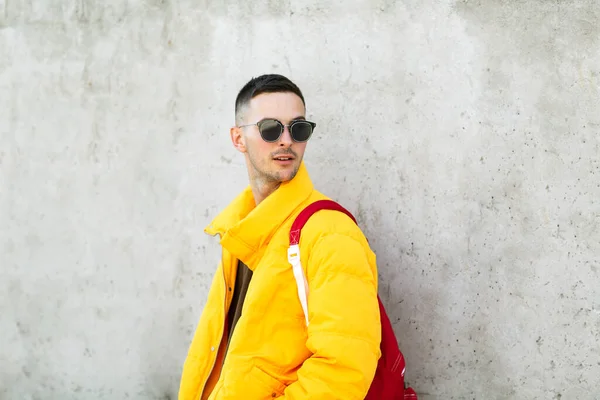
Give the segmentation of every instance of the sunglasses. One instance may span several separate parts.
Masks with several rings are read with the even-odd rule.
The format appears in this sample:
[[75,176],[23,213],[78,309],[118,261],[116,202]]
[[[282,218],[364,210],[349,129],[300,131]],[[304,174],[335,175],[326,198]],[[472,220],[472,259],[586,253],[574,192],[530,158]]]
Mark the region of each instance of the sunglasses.
[[311,136],[316,126],[316,123],[304,120],[294,120],[289,125],[285,125],[277,119],[264,119],[257,123],[239,126],[239,128],[257,125],[262,139],[267,142],[276,142],[282,135],[285,127],[288,127],[292,139],[296,142],[306,142]]

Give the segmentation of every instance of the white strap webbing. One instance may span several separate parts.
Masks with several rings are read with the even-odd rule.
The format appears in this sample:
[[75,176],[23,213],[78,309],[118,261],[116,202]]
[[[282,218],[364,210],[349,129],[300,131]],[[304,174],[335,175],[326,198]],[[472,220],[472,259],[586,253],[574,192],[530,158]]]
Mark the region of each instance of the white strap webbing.
[[308,315],[308,307],[307,302],[308,288],[308,284],[305,275],[304,275],[300,259],[300,251],[298,245],[293,245],[288,248],[288,260],[292,267],[293,272],[297,287],[299,299],[304,313],[306,325],[308,326],[309,322]]

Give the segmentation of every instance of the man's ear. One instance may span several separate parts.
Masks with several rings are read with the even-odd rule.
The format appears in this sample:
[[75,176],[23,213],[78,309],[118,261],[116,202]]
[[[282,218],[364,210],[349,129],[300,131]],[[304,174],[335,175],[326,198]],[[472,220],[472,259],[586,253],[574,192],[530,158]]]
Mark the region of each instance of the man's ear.
[[245,139],[243,135],[242,136],[242,132],[241,128],[236,127],[232,127],[231,129],[230,127],[230,135],[233,146],[239,151],[243,153],[247,152],[246,151]]

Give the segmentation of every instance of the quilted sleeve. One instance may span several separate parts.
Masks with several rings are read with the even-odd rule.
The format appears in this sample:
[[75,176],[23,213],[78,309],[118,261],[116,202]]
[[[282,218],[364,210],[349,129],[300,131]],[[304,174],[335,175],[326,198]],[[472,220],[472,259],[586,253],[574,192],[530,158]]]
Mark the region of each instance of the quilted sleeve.
[[312,355],[298,371],[298,380],[287,387],[281,399],[289,400],[322,399],[362,400],[366,396],[375,372],[380,354],[381,329],[377,293],[377,280],[374,254],[370,260],[366,253],[371,250],[365,248],[355,239],[347,235],[332,233],[320,238],[315,244],[305,265],[309,287],[308,301],[309,319],[307,346]]

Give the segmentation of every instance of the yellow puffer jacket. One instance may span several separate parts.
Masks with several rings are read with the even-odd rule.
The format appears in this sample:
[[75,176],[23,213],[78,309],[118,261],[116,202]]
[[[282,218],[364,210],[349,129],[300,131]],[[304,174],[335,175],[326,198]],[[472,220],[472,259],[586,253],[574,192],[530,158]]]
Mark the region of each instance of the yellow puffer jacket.
[[[364,399],[374,375],[380,353],[381,330],[377,297],[377,281],[376,258],[361,231],[352,220],[341,212],[324,210],[313,215],[303,229],[300,243],[301,257],[309,287],[308,306],[310,323],[306,325],[292,269],[287,259],[290,226],[298,213],[313,201],[327,198],[314,189],[303,162],[297,175],[256,206],[250,189],[246,188],[205,230],[210,235],[220,235],[223,254],[184,364],[179,393],[179,400],[257,400],[278,398],[287,400]],[[224,325],[234,286],[238,258],[254,272],[224,363],[223,359],[225,346]]]

